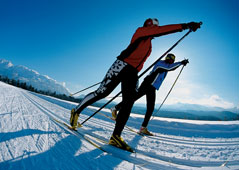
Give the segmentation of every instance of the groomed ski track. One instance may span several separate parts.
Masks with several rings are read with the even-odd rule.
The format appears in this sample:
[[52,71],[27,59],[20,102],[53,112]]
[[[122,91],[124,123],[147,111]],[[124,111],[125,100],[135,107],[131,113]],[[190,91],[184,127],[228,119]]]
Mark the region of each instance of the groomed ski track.
[[[110,154],[101,151],[82,138],[71,133],[55,122],[50,118],[53,117],[61,121],[68,122],[70,109],[76,106],[76,103],[67,102],[50,97],[29,92],[0,82],[0,169],[100,169],[104,170],[111,169],[192,169],[239,169],[239,121],[220,122],[198,121],[190,121],[158,118],[150,122],[149,129],[156,135],[152,137],[142,137],[125,128],[122,136],[129,145],[136,149],[136,153],[129,153],[125,151],[120,151],[116,148],[111,149]],[[80,131],[100,139],[106,141],[111,137],[115,122],[98,114],[87,122]],[[142,116],[132,115],[127,124],[127,125],[137,131],[143,121]],[[93,113],[92,109],[97,109],[91,106],[91,109],[85,109],[84,114],[80,115],[80,122]],[[110,115],[106,108],[102,113]],[[107,145],[102,146],[107,147]]]

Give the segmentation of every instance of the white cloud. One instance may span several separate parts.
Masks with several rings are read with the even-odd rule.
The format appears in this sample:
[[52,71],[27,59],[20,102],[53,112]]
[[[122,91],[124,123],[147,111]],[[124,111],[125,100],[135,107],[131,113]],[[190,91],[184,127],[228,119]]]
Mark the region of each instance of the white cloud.
[[[170,94],[166,102],[168,104],[175,104],[179,102],[181,103],[196,104],[207,106],[224,108],[226,109],[235,107],[236,106],[232,103],[225,100],[217,94],[213,94],[204,87],[183,80],[179,80]],[[164,99],[168,92],[171,87],[170,85],[168,88],[167,84],[172,84],[169,79],[164,85],[163,84],[160,90],[162,90],[157,93],[157,102],[162,101]]]
[[214,107],[219,107],[227,109],[235,107],[233,103],[226,101],[217,95],[213,94],[215,95],[207,96],[209,97],[195,98],[189,98],[191,99],[187,98],[185,99],[183,98],[173,97],[170,99],[169,100],[168,104],[173,104],[178,102],[191,104],[195,104]]

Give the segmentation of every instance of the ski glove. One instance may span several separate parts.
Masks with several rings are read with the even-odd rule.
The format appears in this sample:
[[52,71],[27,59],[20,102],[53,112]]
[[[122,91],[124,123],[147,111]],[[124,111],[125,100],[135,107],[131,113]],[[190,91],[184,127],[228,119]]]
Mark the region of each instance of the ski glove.
[[185,66],[189,63],[188,59],[186,59],[182,61],[180,62]]
[[199,28],[200,28],[201,23],[191,22],[190,23],[182,24],[182,28],[185,29],[189,29],[193,31],[194,32]]

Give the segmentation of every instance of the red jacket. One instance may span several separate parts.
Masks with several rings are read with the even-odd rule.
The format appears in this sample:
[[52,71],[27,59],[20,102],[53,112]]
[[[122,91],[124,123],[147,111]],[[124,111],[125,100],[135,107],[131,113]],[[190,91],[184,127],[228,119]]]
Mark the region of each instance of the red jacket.
[[179,32],[183,30],[181,24],[175,24],[173,25],[158,26],[144,27],[139,27],[136,31],[132,38],[130,45],[123,51],[121,53],[117,58],[124,61],[129,64],[135,68],[139,71],[143,68],[144,63],[151,53],[152,49],[151,41],[154,37],[158,37],[164,35],[166,35],[172,33]]

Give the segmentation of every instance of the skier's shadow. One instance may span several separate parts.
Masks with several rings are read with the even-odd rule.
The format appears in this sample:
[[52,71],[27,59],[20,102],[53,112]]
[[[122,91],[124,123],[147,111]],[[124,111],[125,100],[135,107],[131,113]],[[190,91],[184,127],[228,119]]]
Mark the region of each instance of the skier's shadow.
[[[10,137],[7,137],[3,139],[7,142],[4,143],[8,143],[6,151],[7,152],[14,158],[11,159],[0,163],[0,169],[23,169],[21,168],[30,169],[62,169],[59,167],[66,167],[73,163],[70,161],[73,160],[79,163],[80,163],[75,157],[74,155],[77,150],[81,147],[81,141],[75,139],[76,137],[72,135],[68,135],[68,136],[57,142],[55,144],[53,147],[47,146],[51,148],[49,149],[41,152],[41,149],[45,149],[42,143],[40,143],[44,141],[39,141],[39,146],[35,145],[30,148],[29,147],[24,150],[20,147],[18,151],[15,147],[16,151],[12,146],[10,146]],[[50,133],[37,130],[36,131],[32,130],[31,133],[25,133],[26,130],[22,130],[11,134],[12,138],[11,139],[16,138],[14,139],[15,141],[17,137],[31,136],[36,135],[53,135],[52,131]],[[57,137],[55,138],[59,137],[60,133],[59,132],[54,134]],[[20,152],[20,156],[14,156]],[[45,141],[46,143],[48,142],[49,143],[51,141]],[[67,160],[65,155],[68,155]],[[29,145],[31,145],[30,142]],[[15,154],[13,153],[16,152]]]
[[[14,150],[9,141],[12,139],[16,140],[16,138],[37,135],[56,135],[55,140],[62,136],[62,133],[58,132],[54,134],[53,132],[42,131],[38,130],[19,130],[21,131],[13,132],[7,136],[5,133],[0,134],[2,137],[1,143],[5,143],[7,146],[5,152],[9,152],[9,155],[14,158],[0,163],[0,170],[7,169],[45,169],[52,169],[50,170],[59,169],[100,169],[106,167],[108,169],[112,169],[123,161],[119,159],[113,159],[115,160],[109,164],[111,165],[105,165],[105,162],[110,161],[111,156],[107,154],[104,154],[101,150],[97,149],[90,150],[89,152],[83,150],[89,146],[89,145],[82,142],[83,140],[71,134],[66,132],[67,136],[58,141],[51,147],[45,151],[40,152],[40,146],[32,146],[32,148],[27,147],[27,148],[19,150]],[[19,157],[14,155],[19,154]],[[42,150],[44,147],[42,144]],[[85,146],[82,148],[83,144]]]
[[21,131],[11,132],[7,132],[3,133],[5,132],[0,133],[0,142],[4,142],[9,140],[22,137],[30,135],[35,134],[41,135],[46,134],[50,135],[51,134],[59,135],[60,134],[59,132],[49,131],[44,131],[36,129],[22,129]]

